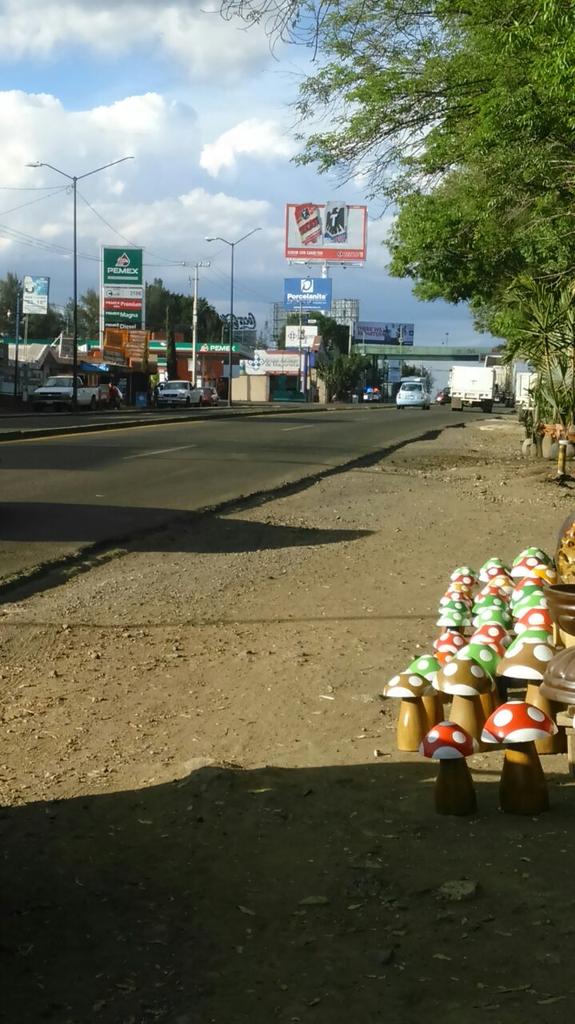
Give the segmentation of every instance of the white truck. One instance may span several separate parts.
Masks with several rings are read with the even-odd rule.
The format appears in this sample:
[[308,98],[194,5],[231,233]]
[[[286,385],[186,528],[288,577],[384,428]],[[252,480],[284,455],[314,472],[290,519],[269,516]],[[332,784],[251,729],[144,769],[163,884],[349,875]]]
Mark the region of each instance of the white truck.
[[[68,375],[50,376],[43,385],[35,389],[30,396],[30,402],[37,411],[48,406],[56,409],[71,408],[73,404],[73,375]],[[108,404],[108,388],[104,385],[87,386],[83,377],[77,376],[77,406],[94,410],[101,405]]]
[[495,397],[495,377],[493,367],[453,365],[450,374],[451,404],[452,410],[460,410],[467,407],[480,407],[484,412],[491,413]]
[[531,390],[535,385],[537,377],[536,373],[529,371],[521,371],[516,373],[515,384],[515,405],[517,409],[523,409],[532,407],[532,399]]

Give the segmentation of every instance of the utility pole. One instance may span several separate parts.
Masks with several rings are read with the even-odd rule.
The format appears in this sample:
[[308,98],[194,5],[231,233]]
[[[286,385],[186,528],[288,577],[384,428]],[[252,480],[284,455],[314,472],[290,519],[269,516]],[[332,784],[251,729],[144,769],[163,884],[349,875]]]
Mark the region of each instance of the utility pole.
[[18,282],[18,287],[16,299],[15,337],[15,350],[14,373],[14,399],[18,400],[19,380],[18,382],[19,359],[20,317],[21,319],[21,297],[20,282]]
[[192,329],[192,383],[195,388],[196,382],[196,363],[197,341],[197,328],[198,314],[197,310],[198,300],[198,272],[200,268],[210,268],[210,261],[198,261],[193,265],[194,273],[193,304]]

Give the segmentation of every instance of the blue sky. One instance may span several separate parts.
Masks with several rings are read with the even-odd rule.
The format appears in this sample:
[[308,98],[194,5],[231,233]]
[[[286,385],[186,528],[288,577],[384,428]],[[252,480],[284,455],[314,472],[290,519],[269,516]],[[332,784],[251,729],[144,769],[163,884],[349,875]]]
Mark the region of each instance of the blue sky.
[[[235,306],[238,313],[254,312],[260,327],[268,318],[271,303],[282,299],[283,279],[300,273],[283,258],[284,204],[340,198],[352,203],[366,202],[361,190],[294,165],[293,110],[299,80],[309,67],[306,50],[281,49],[274,60],[263,32],[226,23],[203,1],[175,0],[167,6],[151,0],[94,0],[88,5],[78,0],[0,0],[0,187],[0,271],[50,275],[52,301],[64,304],[73,289],[71,255],[54,251],[55,246],[71,249],[72,201],[66,190],[15,211],[11,208],[44,196],[35,189],[66,184],[49,169],[27,169],[26,163],[44,160],[76,175],[128,154],[136,159],[81,182],[78,212],[78,250],[88,257],[79,262],[79,289],[98,286],[98,253],[101,244],[117,245],[128,239],[145,247],[146,278],[160,276],[171,289],[189,290],[190,269],[179,264],[210,259],[211,267],[201,271],[200,292],[224,314],[229,304],[229,248],[219,243],[205,243],[206,234],[235,239],[256,227],[263,229],[236,249]],[[385,269],[388,255],[382,243],[391,222],[369,203],[368,256],[365,267],[332,270],[334,298],[360,298],[361,319],[415,322],[416,342],[465,344],[478,341],[466,308],[416,302],[408,282],[389,279]],[[13,231],[22,243],[22,234],[43,244],[17,245]]]

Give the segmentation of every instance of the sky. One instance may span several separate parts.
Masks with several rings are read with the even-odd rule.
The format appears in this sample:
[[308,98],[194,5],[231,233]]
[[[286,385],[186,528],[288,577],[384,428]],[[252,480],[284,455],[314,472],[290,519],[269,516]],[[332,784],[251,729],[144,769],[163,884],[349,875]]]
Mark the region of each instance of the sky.
[[[235,240],[255,228],[261,229],[235,248],[234,312],[254,314],[260,331],[270,319],[271,302],[283,300],[283,278],[299,276],[303,268],[288,264],[284,256],[284,204],[340,199],[349,203],[366,203],[359,184],[341,186],[337,179],[294,165],[296,119],[293,107],[300,81],[313,68],[308,50],[281,46],[273,53],[263,30],[221,20],[215,4],[201,0],[89,0],[0,0],[0,277],[9,271],[50,276],[52,302],[63,305],[72,294],[72,197],[65,178],[46,167],[27,167],[34,162],[50,163],[70,175],[80,175],[126,155],[135,158],[78,182],[79,291],[98,286],[100,245],[143,245],[146,280],[160,277],[173,291],[190,292],[193,263],[210,260],[210,267],[199,269],[199,292],[223,314],[229,311],[230,248],[221,242],[205,242],[206,235]],[[388,278],[385,240],[392,218],[372,203],[368,205],[368,252],[363,267],[332,268],[334,298],[359,298],[361,320],[414,322],[416,344],[465,344],[492,340],[476,334],[466,307],[416,301],[409,282]]]

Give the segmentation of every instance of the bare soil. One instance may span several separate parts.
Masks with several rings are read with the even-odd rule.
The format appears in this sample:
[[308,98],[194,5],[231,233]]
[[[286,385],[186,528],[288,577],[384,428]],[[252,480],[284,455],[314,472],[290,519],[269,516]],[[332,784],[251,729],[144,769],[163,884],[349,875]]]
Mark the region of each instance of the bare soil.
[[520,459],[521,432],[514,419],[477,416],[463,429],[448,429],[435,441],[409,444],[373,467],[338,474],[289,495],[163,532],[59,586],[3,606],[0,616],[2,717],[0,843],[3,855],[0,1020],[16,1024],[54,1020],[60,1024],[253,1024],[459,1023],[536,1024],[568,1019],[575,988],[569,952],[574,923],[575,792],[563,757],[544,758],[553,809],[538,819],[503,816],[498,810],[499,750],[471,758],[480,811],[470,819],[440,818],[433,812],[433,764],[395,751],[395,706],[377,697],[385,681],[433,642],[437,604],[452,569],[463,561],[477,566],[494,554],[508,560],[529,543],[553,551],[559,523],[573,507],[573,492],[549,482],[554,467]]

